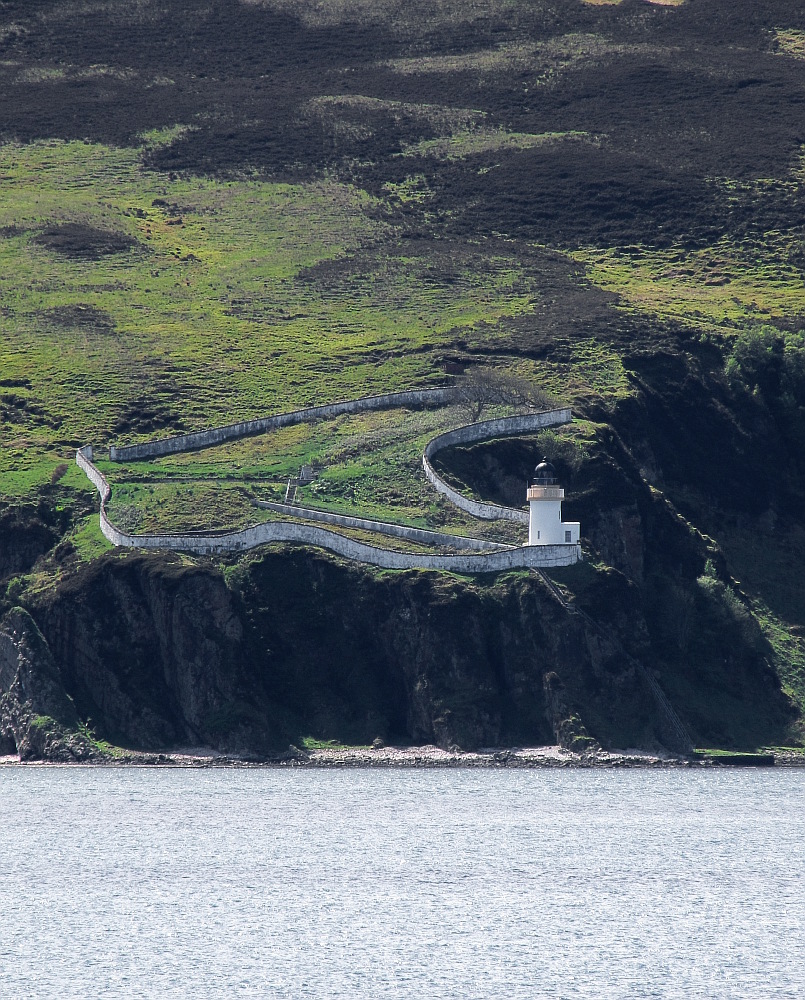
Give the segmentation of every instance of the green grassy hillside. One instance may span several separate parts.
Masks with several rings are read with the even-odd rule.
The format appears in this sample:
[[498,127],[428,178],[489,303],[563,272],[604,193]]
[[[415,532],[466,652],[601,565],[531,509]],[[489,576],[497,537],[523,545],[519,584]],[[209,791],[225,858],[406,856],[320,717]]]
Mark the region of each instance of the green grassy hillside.
[[[580,421],[568,432],[521,445],[500,444],[445,456],[444,472],[478,495],[515,503],[535,453],[547,448],[559,462],[598,582],[568,579],[615,621],[631,647],[669,671],[665,686],[704,713],[708,696],[684,672],[710,676],[725,641],[741,663],[769,664],[798,712],[805,706],[805,506],[805,141],[802,130],[805,11],[790,0],[684,0],[677,2],[557,0],[339,0],[198,0],[73,3],[7,0],[0,9],[0,570],[14,601],[59,585],[106,549],[92,521],[93,490],[71,462],[77,445],[136,441],[371,392],[438,385],[480,367],[524,375],[573,408]],[[136,529],[238,526],[256,518],[252,496],[277,496],[303,461],[325,466],[301,497],[326,508],[463,531],[471,526],[429,492],[416,471],[422,442],[451,414],[371,415],[288,431],[192,455],[107,469],[115,487],[111,516]],[[690,539],[661,553],[658,538],[683,523]],[[630,633],[629,603],[639,607],[640,627]]]

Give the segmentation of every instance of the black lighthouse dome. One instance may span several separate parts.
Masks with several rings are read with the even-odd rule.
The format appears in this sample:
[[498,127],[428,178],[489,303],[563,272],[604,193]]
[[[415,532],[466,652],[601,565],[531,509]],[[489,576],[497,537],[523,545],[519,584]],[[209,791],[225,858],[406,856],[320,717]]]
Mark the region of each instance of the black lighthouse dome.
[[538,464],[534,470],[532,484],[538,486],[548,486],[555,485],[558,481],[555,468],[548,460],[547,457],[543,457],[542,461]]

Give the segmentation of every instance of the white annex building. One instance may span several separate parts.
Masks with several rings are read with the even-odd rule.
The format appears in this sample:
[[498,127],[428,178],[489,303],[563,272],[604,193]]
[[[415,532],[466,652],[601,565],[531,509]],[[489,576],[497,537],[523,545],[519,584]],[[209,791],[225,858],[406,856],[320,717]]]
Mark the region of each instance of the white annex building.
[[559,486],[554,467],[544,457],[542,462],[535,468],[532,483],[528,489],[527,496],[530,507],[528,545],[576,544],[579,542],[580,522],[563,522],[561,512],[564,489]]

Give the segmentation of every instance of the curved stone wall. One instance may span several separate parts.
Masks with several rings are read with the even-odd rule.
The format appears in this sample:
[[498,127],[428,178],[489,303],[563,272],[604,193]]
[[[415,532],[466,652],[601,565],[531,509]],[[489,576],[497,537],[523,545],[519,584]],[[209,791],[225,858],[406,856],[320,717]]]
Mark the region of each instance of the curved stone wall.
[[[580,544],[564,544],[512,547],[481,540],[263,501],[259,505],[283,513],[405,538],[414,541],[475,550],[471,554],[435,555],[394,551],[373,546],[315,525],[276,521],[257,524],[241,530],[142,535],[123,532],[111,523],[105,509],[112,491],[107,480],[93,462],[93,449],[89,445],[77,450],[76,461],[100,493],[100,528],[107,539],[116,546],[182,550],[203,554],[240,551],[271,542],[292,542],[320,547],[354,560],[391,569],[430,569],[467,573],[497,572],[509,569],[571,565],[581,558]],[[115,460],[149,457],[197,448],[272,428],[345,413],[403,405],[435,405],[451,401],[452,389],[436,389],[390,394],[312,408],[152,443],[113,449]],[[428,480],[455,505],[484,520],[505,518],[528,523],[527,512],[469,500],[447,485],[433,469],[429,459],[443,448],[491,438],[521,434],[571,421],[571,412],[567,408],[489,420],[461,427],[438,436],[427,443],[422,462]]]
[[527,525],[530,517],[526,511],[475,501],[465,497],[447,484],[433,468],[430,459],[441,450],[448,447],[472,443],[482,440],[528,433],[548,427],[569,423],[573,417],[568,407],[555,410],[524,414],[510,417],[503,417],[464,426],[441,434],[429,441],[425,449],[422,460],[424,473],[435,488],[457,506],[476,517],[487,520],[510,519]]
[[404,406],[419,407],[445,405],[453,400],[455,389],[448,387],[430,389],[412,390],[366,397],[297,410],[164,439],[134,445],[110,447],[110,459],[117,462],[158,457],[164,455],[209,447],[231,440],[305,422],[329,418],[344,414]]
[[79,449],[76,454],[76,463],[84,472],[97,489],[101,497],[101,506],[102,510],[111,493],[111,487],[106,479],[93,463],[93,449],[90,444]]
[[574,564],[580,557],[580,546],[528,546],[456,555],[434,555],[398,552],[369,545],[317,526],[287,522],[265,522],[234,532],[135,535],[118,530],[106,516],[105,508],[110,492],[108,482],[90,460],[91,448],[87,447],[77,453],[77,462],[101,493],[101,531],[116,546],[179,550],[203,554],[240,551],[271,542],[293,542],[323,548],[356,561],[391,569],[429,569],[473,574],[523,568],[534,568]]
[[426,544],[444,545],[478,551],[495,551],[513,547],[504,544],[476,538],[445,533],[387,522],[382,522],[287,504],[255,500],[256,506],[299,518],[370,531],[394,537],[398,537]]

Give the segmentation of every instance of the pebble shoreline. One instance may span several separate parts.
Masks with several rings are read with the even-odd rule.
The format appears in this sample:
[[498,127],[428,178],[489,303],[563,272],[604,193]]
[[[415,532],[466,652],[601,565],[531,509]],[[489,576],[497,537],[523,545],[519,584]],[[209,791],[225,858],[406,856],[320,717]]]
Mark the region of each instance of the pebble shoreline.
[[[414,747],[355,747],[339,749],[330,748],[307,751],[292,746],[283,754],[263,759],[222,754],[207,748],[184,748],[156,753],[132,751],[75,761],[21,761],[17,755],[0,756],[0,766],[67,766],[82,765],[114,767],[122,766],[200,768],[222,767],[241,768],[303,767],[308,768],[533,768],[687,768],[731,766],[710,758],[693,758],[670,754],[658,754],[637,750],[609,751],[581,754],[556,746],[532,748],[487,748],[477,751],[445,750],[432,745]],[[774,754],[774,766],[805,767],[805,754],[793,751]]]

